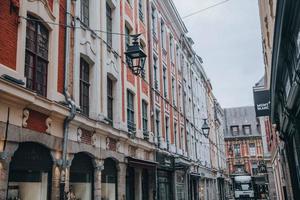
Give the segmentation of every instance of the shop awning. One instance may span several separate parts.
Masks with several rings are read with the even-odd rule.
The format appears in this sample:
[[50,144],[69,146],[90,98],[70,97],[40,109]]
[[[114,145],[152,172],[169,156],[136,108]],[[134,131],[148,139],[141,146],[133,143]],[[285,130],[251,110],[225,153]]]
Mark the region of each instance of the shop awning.
[[158,163],[153,161],[139,159],[131,157],[126,157],[128,162],[128,166],[129,165],[133,167],[151,168],[153,168],[157,167]]
[[175,169],[179,169],[186,168],[190,167],[190,162],[185,160],[186,159],[179,158],[175,158]]
[[201,176],[201,174],[197,173],[190,173],[190,176],[192,176],[200,178]]

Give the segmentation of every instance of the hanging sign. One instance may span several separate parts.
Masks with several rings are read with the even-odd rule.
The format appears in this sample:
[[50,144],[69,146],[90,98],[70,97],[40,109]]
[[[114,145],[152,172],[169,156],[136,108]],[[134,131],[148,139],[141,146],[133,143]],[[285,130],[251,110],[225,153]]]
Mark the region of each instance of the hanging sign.
[[254,99],[255,107],[256,117],[266,116],[270,116],[270,105],[271,107],[270,98],[270,94],[269,90],[265,90],[255,91],[254,89]]

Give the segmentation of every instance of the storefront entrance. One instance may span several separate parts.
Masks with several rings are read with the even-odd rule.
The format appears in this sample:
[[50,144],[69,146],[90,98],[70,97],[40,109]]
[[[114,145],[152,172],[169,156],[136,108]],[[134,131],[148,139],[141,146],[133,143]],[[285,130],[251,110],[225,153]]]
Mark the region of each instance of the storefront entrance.
[[126,200],[135,200],[135,172],[133,167],[128,166],[126,172]]
[[15,199],[30,200],[46,200],[51,198],[51,192],[52,170],[53,164],[49,149],[48,149],[40,144],[29,142],[19,144],[19,147],[13,156],[10,164],[7,196],[9,200]]
[[167,171],[163,171],[159,170],[158,173],[158,199],[161,200],[173,200],[172,190],[172,186],[171,181],[172,183],[172,178],[171,173]]
[[117,198],[117,170],[116,163],[112,158],[108,158],[104,160],[104,170],[102,171],[101,180],[101,199],[106,200],[116,200]]
[[93,196],[94,176],[94,169],[91,157],[84,153],[76,153],[74,157],[70,170],[70,191],[71,195],[74,195],[75,199],[88,200],[93,200]]

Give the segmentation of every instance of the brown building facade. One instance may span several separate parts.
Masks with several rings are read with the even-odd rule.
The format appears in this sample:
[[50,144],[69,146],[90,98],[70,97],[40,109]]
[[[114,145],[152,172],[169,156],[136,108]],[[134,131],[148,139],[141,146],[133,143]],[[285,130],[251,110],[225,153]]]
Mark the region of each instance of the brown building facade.
[[229,175],[233,175],[236,173],[247,173],[253,176],[257,173],[258,166],[260,161],[263,160],[263,152],[261,135],[260,130],[260,126],[257,120],[256,120],[254,107],[240,107],[234,108],[225,109],[225,142],[227,159],[227,163]]

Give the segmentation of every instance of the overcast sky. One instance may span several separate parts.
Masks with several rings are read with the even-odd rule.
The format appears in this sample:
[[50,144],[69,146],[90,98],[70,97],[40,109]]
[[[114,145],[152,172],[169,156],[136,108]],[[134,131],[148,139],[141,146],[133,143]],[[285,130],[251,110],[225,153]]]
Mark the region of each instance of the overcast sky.
[[[189,31],[189,36],[195,41],[194,48],[198,55],[202,57],[205,70],[212,83],[214,93],[223,108],[240,106],[253,105],[253,99],[252,88],[257,81],[264,75],[264,69],[261,42],[261,35],[259,17],[258,4],[257,0],[231,0],[223,4],[190,17],[183,20]],[[181,16],[185,16],[198,10],[215,4],[223,0],[173,0]]]

